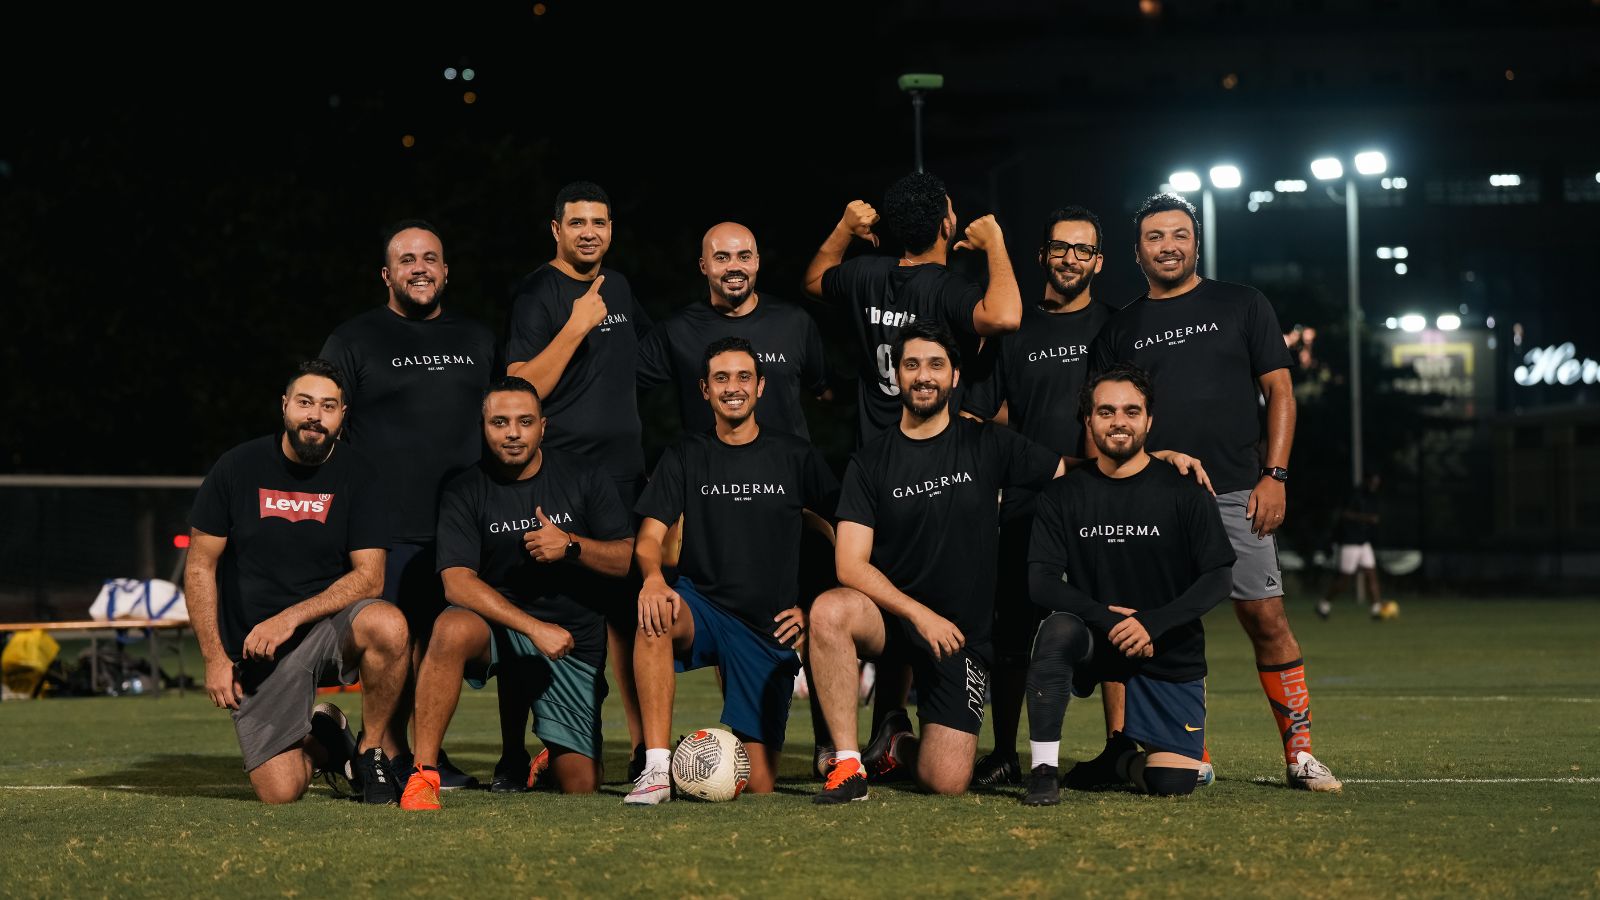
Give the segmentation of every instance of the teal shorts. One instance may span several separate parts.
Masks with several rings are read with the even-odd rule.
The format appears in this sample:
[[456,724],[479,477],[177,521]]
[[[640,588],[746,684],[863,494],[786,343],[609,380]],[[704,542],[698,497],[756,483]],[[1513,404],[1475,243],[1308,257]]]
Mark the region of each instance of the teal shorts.
[[469,674],[464,680],[475,689],[481,689],[504,666],[516,666],[525,671],[533,689],[533,733],[548,747],[560,747],[580,753],[592,759],[599,759],[602,747],[601,708],[609,690],[603,670],[570,654],[558,660],[550,660],[542,654],[525,634],[491,623],[491,660],[486,670],[476,677]]

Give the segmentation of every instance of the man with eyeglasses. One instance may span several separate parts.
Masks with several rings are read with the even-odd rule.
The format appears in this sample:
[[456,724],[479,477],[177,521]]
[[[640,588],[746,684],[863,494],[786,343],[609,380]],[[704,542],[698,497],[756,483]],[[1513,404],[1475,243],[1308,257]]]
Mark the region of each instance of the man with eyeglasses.
[[[1046,277],[1043,298],[1025,307],[1020,330],[1001,338],[992,374],[968,393],[963,411],[1004,424],[1067,458],[1083,457],[1084,423],[1076,414],[1078,396],[1087,375],[1089,345],[1112,314],[1106,305],[1092,302],[1091,285],[1103,266],[1101,225],[1093,212],[1077,205],[1052,211],[1045,224],[1037,259]],[[1026,487],[1006,488],[1002,502],[994,623],[995,664],[991,683],[995,750],[975,763],[972,781],[974,787],[1022,783],[1022,771],[1015,747],[1034,632],[1047,611],[1031,602],[1027,584],[1027,558],[1037,493]]]
[[[1342,783],[1312,754],[1311,711],[1303,655],[1286,616],[1274,535],[1284,522],[1289,460],[1296,418],[1289,354],[1275,313],[1263,294],[1252,287],[1201,278],[1195,270],[1201,229],[1193,206],[1179,195],[1166,193],[1148,198],[1135,213],[1136,257],[1148,280],[1148,292],[1115,315],[1091,347],[1091,371],[1104,371],[1119,363],[1132,363],[1148,372],[1163,400],[1163,415],[1150,433],[1150,447],[1176,448],[1199,457],[1209,469],[1218,505],[1237,559],[1232,571],[1234,612],[1252,642],[1259,677],[1282,739],[1288,786],[1318,792],[1339,792]],[[1068,786],[1098,770],[1109,781],[1108,762],[1120,754],[1116,735],[1101,756],[1069,773]],[[1198,777],[1203,785],[1214,777],[1207,757]]]

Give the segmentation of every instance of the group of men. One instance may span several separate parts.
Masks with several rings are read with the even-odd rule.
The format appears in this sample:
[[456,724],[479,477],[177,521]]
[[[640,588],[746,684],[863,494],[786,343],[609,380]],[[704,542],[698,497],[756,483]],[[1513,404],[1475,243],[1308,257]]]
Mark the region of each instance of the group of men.
[[[1028,805],[1059,803],[1061,726],[1069,697],[1103,686],[1106,750],[1067,773],[1070,788],[1128,785],[1158,795],[1188,794],[1212,778],[1205,738],[1203,614],[1228,596],[1252,643],[1294,787],[1337,791],[1341,785],[1311,753],[1311,714],[1302,658],[1286,618],[1272,533],[1281,525],[1294,418],[1288,355],[1272,309],[1256,290],[1197,277],[1198,221],[1182,197],[1156,195],[1137,211],[1135,250],[1150,291],[1118,313],[1091,298],[1105,248],[1098,218],[1077,206],[1052,213],[1036,256],[1048,282],[1038,303],[1023,304],[998,222],[984,215],[962,230],[943,182],[920,172],[896,181],[881,206],[852,201],[805,272],[806,293],[849,314],[860,381],[858,446],[840,480],[810,443],[801,398],[831,399],[819,332],[806,309],[755,289],[761,256],[753,233],[734,222],[713,226],[701,242],[706,297],[653,326],[621,273],[603,265],[611,241],[611,201],[596,184],[576,182],[558,193],[550,226],[556,256],[518,285],[506,341],[443,306],[448,269],[439,232],[421,219],[397,223],[385,241],[386,303],[340,326],[284,388],[282,431],[241,445],[218,459],[196,499],[186,585],[214,702],[231,710],[250,781],[265,802],[298,800],[317,772],[348,780],[365,801],[437,810],[443,790],[477,783],[450,763],[442,745],[462,688],[496,678],[503,747],[489,789],[520,793],[544,779],[573,794],[597,789],[607,656],[628,722],[632,806],[669,801],[674,671],[717,666],[726,724],[750,750],[750,792],[774,790],[797,672],[808,670],[821,804],[865,799],[869,781],[909,776],[934,793],[960,793],[975,785],[1023,784]],[[636,390],[673,383],[685,434],[647,475]],[[864,751],[857,733],[857,669],[863,659],[879,662],[878,705]],[[317,684],[360,680],[363,690],[360,734],[332,704],[314,702]],[[947,268],[949,252],[966,248],[987,256],[986,288]],[[991,696],[997,748],[976,762],[977,736]],[[981,351],[994,360],[990,376],[963,386],[962,363]],[[901,257],[848,252],[887,233],[905,248]],[[1025,694],[1032,760],[1025,771],[1014,749]],[[545,751],[532,758],[523,738],[530,714]],[[914,683],[920,730],[904,710]]]

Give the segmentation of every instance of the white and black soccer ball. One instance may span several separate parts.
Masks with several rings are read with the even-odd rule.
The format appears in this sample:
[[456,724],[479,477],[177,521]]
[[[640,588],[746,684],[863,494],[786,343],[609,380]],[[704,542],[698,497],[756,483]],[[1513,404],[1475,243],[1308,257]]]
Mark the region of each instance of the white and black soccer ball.
[[672,781],[680,794],[707,801],[718,802],[736,799],[748,784],[751,768],[747,748],[731,733],[722,729],[704,729],[693,732],[682,739],[674,751],[671,762]]

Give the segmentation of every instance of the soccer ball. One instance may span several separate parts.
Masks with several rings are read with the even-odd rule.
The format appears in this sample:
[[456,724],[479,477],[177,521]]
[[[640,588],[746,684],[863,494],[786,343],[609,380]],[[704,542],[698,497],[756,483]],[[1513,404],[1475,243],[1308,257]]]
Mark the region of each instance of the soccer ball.
[[1390,600],[1384,602],[1380,607],[1378,617],[1383,620],[1391,620],[1397,618],[1400,613],[1400,606],[1395,600]]
[[682,739],[674,751],[671,762],[672,779],[678,793],[707,801],[718,802],[736,799],[748,784],[751,768],[749,756],[743,744],[730,732],[720,729],[705,729],[693,732]]

